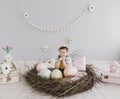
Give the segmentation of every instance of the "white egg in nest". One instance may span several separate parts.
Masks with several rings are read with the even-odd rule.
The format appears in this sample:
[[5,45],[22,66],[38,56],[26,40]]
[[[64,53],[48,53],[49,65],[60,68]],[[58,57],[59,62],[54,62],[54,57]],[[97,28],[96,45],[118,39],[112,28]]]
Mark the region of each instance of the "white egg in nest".
[[51,71],[47,69],[44,69],[42,70],[37,74],[43,78],[49,79],[51,74]]
[[63,77],[62,72],[58,69],[57,69],[53,70],[53,72],[51,74],[51,78],[54,79],[62,79]]
[[47,65],[44,63],[39,63],[36,67],[36,69],[38,73],[44,69],[47,69]]

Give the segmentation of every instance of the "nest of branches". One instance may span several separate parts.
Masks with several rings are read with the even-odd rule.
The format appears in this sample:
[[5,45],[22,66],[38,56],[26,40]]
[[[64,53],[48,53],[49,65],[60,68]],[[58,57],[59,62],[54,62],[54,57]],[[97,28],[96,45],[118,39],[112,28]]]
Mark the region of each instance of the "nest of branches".
[[26,71],[25,78],[27,83],[32,87],[34,91],[37,91],[46,93],[50,94],[54,96],[61,97],[75,95],[73,94],[80,93],[86,91],[90,89],[94,86],[95,83],[97,78],[96,79],[96,75],[91,65],[87,65],[86,68],[86,75],[85,75],[74,81],[75,80],[70,81],[70,80],[65,78],[61,79],[46,79],[41,77],[37,75],[37,72],[35,68],[30,69],[27,73]]

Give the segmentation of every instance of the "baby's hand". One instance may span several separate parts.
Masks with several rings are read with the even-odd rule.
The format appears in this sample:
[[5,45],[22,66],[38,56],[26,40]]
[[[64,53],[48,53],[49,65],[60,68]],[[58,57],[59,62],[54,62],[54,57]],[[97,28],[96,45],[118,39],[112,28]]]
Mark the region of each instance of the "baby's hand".
[[59,60],[63,60],[64,62],[65,58],[66,57],[60,57]]
[[61,58],[60,56],[59,60],[63,60],[62,56]]
[[65,57],[62,57],[62,60],[65,60]]

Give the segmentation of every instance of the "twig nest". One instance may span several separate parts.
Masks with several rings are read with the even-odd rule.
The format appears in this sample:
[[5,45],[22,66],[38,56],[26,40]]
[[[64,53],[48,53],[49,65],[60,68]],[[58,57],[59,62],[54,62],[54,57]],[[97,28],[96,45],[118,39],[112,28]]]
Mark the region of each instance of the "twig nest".
[[[69,80],[72,81],[76,81],[80,79],[80,77],[76,76],[73,77]],[[81,78],[82,78],[82,77],[81,76]]]
[[78,70],[74,67],[72,66],[67,67],[64,71],[64,75],[65,77],[74,76],[78,74]]
[[38,73],[42,70],[47,69],[47,65],[44,63],[39,63],[36,67],[36,69]]
[[44,69],[42,70],[37,74],[43,78],[45,78],[49,79],[51,74],[51,71],[47,69]]
[[78,72],[77,76],[82,77],[88,74],[87,73],[86,71],[81,71],[79,72]]
[[[92,67],[91,65],[87,65],[86,67],[86,71],[85,72],[87,73],[78,73],[78,75],[77,76],[69,77],[64,77],[63,79],[59,79],[55,80],[57,79],[55,78],[62,78],[62,74],[60,70],[56,69],[51,73],[52,78],[54,78],[56,79],[46,79],[38,75],[38,71],[37,73],[36,68],[34,68],[26,72],[25,77],[25,78],[27,82],[33,89],[33,91],[43,92],[53,95],[53,96],[62,97],[74,95],[74,94],[79,93],[86,91],[90,89],[94,86],[96,81],[97,81],[97,78],[95,72]],[[80,72],[82,71],[77,71]]]
[[51,74],[51,78],[54,79],[62,79],[63,77],[62,72],[58,69],[57,69],[53,70],[53,72]]

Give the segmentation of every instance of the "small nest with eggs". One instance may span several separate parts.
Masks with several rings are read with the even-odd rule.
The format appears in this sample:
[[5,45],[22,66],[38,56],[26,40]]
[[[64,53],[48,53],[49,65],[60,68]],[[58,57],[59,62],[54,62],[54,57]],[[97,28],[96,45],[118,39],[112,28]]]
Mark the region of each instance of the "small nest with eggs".
[[[27,83],[32,87],[34,91],[37,91],[46,93],[50,94],[54,96],[61,97],[74,95],[74,94],[83,92],[88,90],[92,88],[94,85],[97,79],[95,72],[92,67],[92,65],[88,65],[86,66],[86,70],[83,74],[85,75],[82,76],[77,76],[77,78],[79,77],[79,79],[78,79],[72,79],[76,77],[70,77],[61,79],[46,79],[41,77],[37,75],[36,66],[28,71],[27,73],[26,71],[25,78]],[[82,73],[80,70],[79,73]]]

